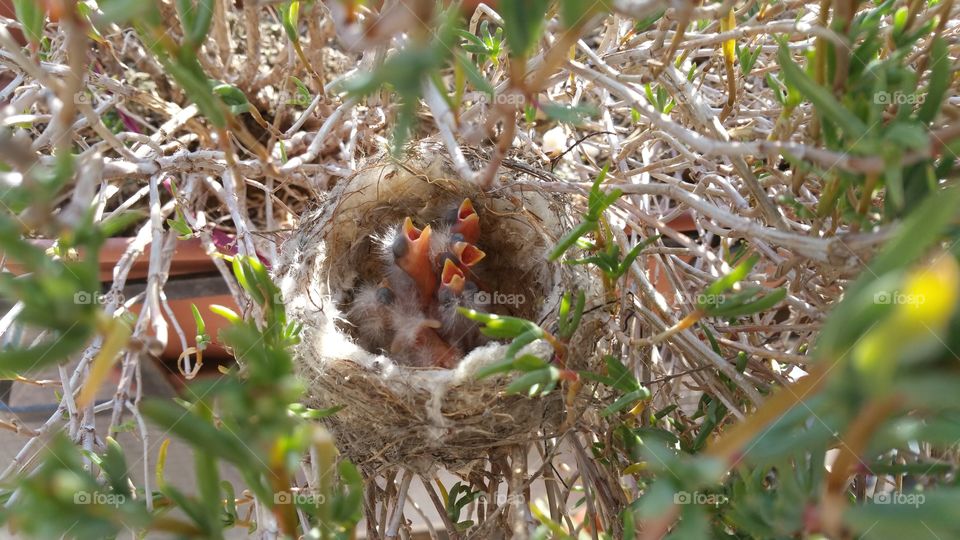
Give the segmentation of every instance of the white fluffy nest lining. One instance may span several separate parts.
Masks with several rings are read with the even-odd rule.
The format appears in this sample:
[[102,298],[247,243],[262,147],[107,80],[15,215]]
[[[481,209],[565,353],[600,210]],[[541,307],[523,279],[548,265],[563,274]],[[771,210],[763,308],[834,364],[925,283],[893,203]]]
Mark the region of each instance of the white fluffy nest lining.
[[[299,369],[309,385],[309,405],[318,407],[345,406],[325,421],[337,439],[341,452],[371,474],[394,464],[425,473],[439,465],[449,470],[462,470],[497,453],[554,433],[564,417],[560,392],[534,399],[502,392],[512,376],[494,376],[479,381],[473,376],[479,368],[503,359],[507,343],[492,342],[468,352],[454,369],[419,368],[400,365],[388,357],[365,349],[346,313],[358,288],[383,274],[374,237],[409,215],[418,223],[429,223],[468,196],[479,212],[491,288],[504,293],[523,294],[526,301],[511,314],[552,326],[563,291],[578,289],[597,299],[598,283],[576,267],[545,262],[546,253],[570,226],[566,201],[516,186],[485,193],[457,179],[441,157],[445,153],[431,142],[422,142],[400,163],[384,158],[373,160],[334,190],[315,212],[302,216],[300,228],[284,245],[277,276],[289,314],[305,325],[297,352]],[[568,367],[587,368],[602,332],[600,321],[586,315],[569,348]],[[552,349],[540,341],[524,351],[549,359]]]

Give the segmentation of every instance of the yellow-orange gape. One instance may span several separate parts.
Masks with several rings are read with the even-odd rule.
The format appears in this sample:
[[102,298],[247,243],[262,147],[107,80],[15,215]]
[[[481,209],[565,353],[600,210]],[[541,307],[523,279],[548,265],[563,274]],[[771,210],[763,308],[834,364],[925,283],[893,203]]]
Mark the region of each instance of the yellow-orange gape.
[[418,228],[411,217],[406,217],[401,224],[393,226],[379,240],[379,254],[385,269],[385,275],[378,283],[364,285],[356,295],[349,313],[357,326],[359,334],[374,347],[388,353],[402,364],[417,367],[453,367],[463,354],[484,341],[476,323],[461,315],[456,308],[463,307],[481,310],[485,307],[475,267],[487,256],[477,245],[481,238],[480,217],[468,197],[434,223]]

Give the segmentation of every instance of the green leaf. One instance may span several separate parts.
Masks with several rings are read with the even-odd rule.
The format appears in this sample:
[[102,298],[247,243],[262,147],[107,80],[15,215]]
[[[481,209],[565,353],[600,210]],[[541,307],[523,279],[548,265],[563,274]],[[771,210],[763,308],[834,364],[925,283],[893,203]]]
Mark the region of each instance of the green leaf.
[[579,238],[597,229],[597,222],[586,221],[581,223],[562,237],[548,255],[548,260],[553,261],[560,257],[571,247],[576,243]]
[[730,289],[737,283],[747,277],[752,268],[759,260],[759,254],[754,254],[731,270],[728,274],[715,281],[705,290],[704,295],[708,297],[718,296],[724,293]]
[[65,360],[70,355],[80,350],[87,342],[92,333],[92,328],[79,322],[58,336],[51,337],[44,343],[21,349],[9,349],[0,351],[0,374],[6,376],[29,372]]
[[197,0],[196,5],[193,0],[176,0],[176,7],[180,17],[185,39],[184,46],[192,50],[196,50],[202,43],[205,39],[211,23],[214,9],[215,9],[213,0]]
[[104,454],[99,464],[109,482],[113,492],[126,496],[130,496],[130,489],[127,472],[128,470],[122,447],[111,437],[107,437],[106,441],[107,445],[107,450]]
[[572,317],[569,312],[570,306],[570,297],[569,293],[565,293],[561,301],[560,311],[558,319],[559,335],[562,339],[569,339],[574,333],[579,326],[585,306],[585,293],[579,290]]
[[[99,0],[98,3],[103,15],[101,18],[102,23],[108,24],[112,23],[119,24],[125,24],[130,21],[137,20],[152,22],[157,20],[159,14],[156,3],[142,0]],[[36,0],[26,0],[27,2],[38,3]]]
[[154,399],[144,401],[140,406],[141,412],[160,427],[177,435],[191,445],[218,456],[242,468],[248,467],[254,470],[258,468],[256,462],[245,448],[234,436],[228,435],[214,427],[212,423],[208,422],[173,402],[168,400]]
[[884,154],[885,169],[884,174],[884,184],[886,187],[886,194],[892,207],[899,211],[903,209],[905,204],[905,193],[903,181],[903,170],[901,166],[902,150],[894,144],[887,144],[884,146],[886,150]]
[[517,370],[527,372],[543,368],[549,366],[549,363],[541,358],[533,355],[528,354],[515,359],[512,364],[512,367]]
[[472,33],[464,29],[458,29],[454,30],[456,34],[475,45],[483,50],[485,55],[487,49],[485,44],[479,37]]
[[43,37],[43,32],[45,23],[46,15],[43,3],[37,0],[13,0],[14,7],[17,19],[23,27],[24,33],[28,40],[35,45],[39,44]]
[[901,223],[893,236],[870,262],[866,271],[845,292],[843,301],[835,308],[825,323],[818,340],[818,347],[821,356],[830,357],[845,353],[852,342],[877,320],[876,316],[871,314],[872,310],[883,309],[874,300],[875,291],[871,287],[879,279],[889,279],[892,284],[900,280],[891,274],[914,264],[938,239],[942,238],[943,232],[960,207],[960,189],[956,185],[930,193]]
[[478,370],[476,374],[476,379],[482,379],[498,373],[507,373],[513,370],[515,360],[511,359],[504,359],[506,360],[499,361],[486,366]]
[[930,77],[923,103],[917,114],[917,118],[922,122],[929,123],[933,121],[939,111],[950,84],[951,70],[946,41],[938,35],[933,41],[931,45],[929,60]]
[[583,123],[585,118],[595,115],[597,112],[595,108],[589,105],[579,105],[575,106],[551,102],[540,102],[539,106],[544,113],[550,118],[557,121],[567,123],[574,125],[579,125]]
[[807,76],[800,67],[796,65],[791,57],[789,49],[786,45],[781,45],[778,55],[778,61],[783,74],[788,84],[798,89],[800,93],[812,102],[820,116],[837,124],[844,132],[849,139],[855,141],[863,137],[867,130],[862,121],[839,103],[828,89],[819,85]]
[[510,383],[506,389],[506,393],[525,393],[532,395],[540,392],[546,386],[550,383],[558,379],[559,371],[555,368],[551,366],[543,369],[529,372],[519,377]]
[[546,12],[549,5],[549,0],[500,0],[499,5],[499,11],[504,21],[504,31],[506,42],[512,57],[526,57],[540,38],[546,17]]
[[216,304],[212,304],[209,306],[209,310],[214,313],[223,317],[232,323],[237,323],[242,321],[242,318],[235,312],[231,309],[221,305]]
[[236,86],[228,84],[217,84],[212,89],[213,93],[219,97],[231,110],[235,114],[247,111],[250,105],[245,94]]
[[612,0],[561,0],[560,5],[560,17],[564,27],[568,29],[585,24],[590,17],[602,12],[609,12],[612,7]]
[[647,399],[651,396],[649,389],[641,388],[623,395],[611,404],[601,411],[601,416],[605,417],[632,406],[635,402]]
[[300,0],[291,0],[282,11],[282,24],[288,37],[292,43],[299,43],[298,18],[299,20]]
[[206,330],[205,325],[203,318],[195,304],[191,303],[191,308],[194,320],[195,320],[196,332],[198,334],[204,334]]
[[167,224],[170,228],[178,233],[182,237],[188,237],[193,235],[193,231],[179,212],[177,212],[176,219],[167,219]]
[[458,63],[462,68],[468,80],[479,90],[492,97],[494,92],[494,88],[492,84],[486,80],[474,64],[465,54],[458,52],[455,56]]
[[505,358],[509,360],[514,360],[515,356],[522,348],[539,339],[543,336],[543,332],[538,326],[537,329],[525,332],[514,339],[510,344],[506,352]]
[[729,305],[725,303],[707,310],[708,315],[718,317],[738,317],[760,312],[765,311],[773,307],[785,298],[787,290],[783,288],[779,288],[764,296],[751,302],[738,304],[732,303]]

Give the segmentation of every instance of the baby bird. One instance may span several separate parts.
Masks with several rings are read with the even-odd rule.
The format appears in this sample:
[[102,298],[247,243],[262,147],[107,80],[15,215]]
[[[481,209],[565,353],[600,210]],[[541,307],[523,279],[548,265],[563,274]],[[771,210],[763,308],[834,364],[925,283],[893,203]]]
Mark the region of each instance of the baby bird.
[[453,245],[453,254],[456,258],[456,262],[461,270],[467,275],[473,274],[471,268],[485,258],[486,254],[474,245],[464,241],[462,242],[455,242]]
[[391,312],[391,319],[395,332],[390,348],[391,354],[400,358],[405,365],[417,367],[435,367],[452,368],[462,356],[460,349],[449,344],[436,331],[442,326],[441,322],[426,317],[417,309],[412,309],[408,306],[397,305]]
[[388,272],[391,284],[402,288],[405,280],[395,271],[398,267],[412,281],[419,299],[421,307],[427,307],[432,299],[437,286],[437,277],[430,261],[430,239],[433,233],[429,224],[422,231],[414,226],[411,218],[407,217],[399,230],[391,230],[384,242],[389,242],[388,265]]
[[485,307],[482,303],[483,297],[474,283],[467,280],[463,272],[452,259],[447,259],[444,264],[438,295],[438,308],[442,325],[442,334],[450,343],[461,346],[465,350],[475,347],[483,342],[475,322],[462,315],[456,308],[460,307],[481,310]]
[[438,274],[442,274],[444,265],[446,260],[451,260],[470,278],[476,277],[470,269],[482,260],[486,254],[474,245],[466,241],[462,233],[455,233],[441,226],[431,237],[431,258],[434,262],[434,267]]
[[361,337],[373,348],[384,350],[390,345],[392,332],[391,307],[397,298],[384,279],[378,286],[368,285],[361,288],[348,312],[350,320],[356,324]]
[[471,200],[467,198],[460,204],[458,208],[449,212],[445,219],[451,226],[451,232],[463,235],[464,240],[472,244],[476,244],[480,237],[480,233],[479,216],[475,210]]
[[452,347],[438,335],[436,329],[441,327],[441,323],[424,315],[415,296],[400,296],[394,293],[386,279],[378,285],[363,287],[357,295],[349,311],[350,318],[357,324],[361,338],[365,340],[369,347],[386,351],[406,365],[421,367],[451,367],[462,355],[456,347]]
[[348,314],[365,346],[386,351],[404,366],[453,368],[466,351],[485,341],[474,322],[459,313],[456,308],[462,307],[486,311],[489,295],[481,291],[478,278],[472,269],[487,256],[476,244],[480,236],[479,217],[470,199],[464,199],[462,203],[434,224],[418,229],[409,216],[378,239],[385,277],[377,286],[369,285],[359,289]]

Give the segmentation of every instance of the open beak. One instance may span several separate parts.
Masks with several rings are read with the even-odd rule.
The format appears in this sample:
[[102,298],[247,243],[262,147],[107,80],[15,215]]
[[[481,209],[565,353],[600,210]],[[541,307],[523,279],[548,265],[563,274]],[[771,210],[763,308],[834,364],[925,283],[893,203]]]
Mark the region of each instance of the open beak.
[[464,289],[465,281],[464,273],[460,269],[450,258],[445,260],[441,278],[441,287],[448,289],[456,295],[460,295]]
[[429,244],[432,231],[429,225],[422,230],[417,229],[413,224],[412,219],[407,217],[404,222],[401,233],[396,242],[394,248],[397,265],[412,278],[420,295],[421,304],[425,305],[429,303],[436,288],[437,279],[429,261]]
[[484,252],[472,244],[465,242],[456,242],[453,247],[453,251],[462,266],[471,267],[475,265],[485,257],[485,252]]
[[479,240],[480,233],[479,220],[479,216],[475,210],[471,200],[467,197],[460,205],[458,209],[455,223],[453,224],[452,231],[463,235],[465,241],[474,244]]

